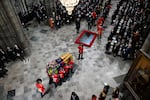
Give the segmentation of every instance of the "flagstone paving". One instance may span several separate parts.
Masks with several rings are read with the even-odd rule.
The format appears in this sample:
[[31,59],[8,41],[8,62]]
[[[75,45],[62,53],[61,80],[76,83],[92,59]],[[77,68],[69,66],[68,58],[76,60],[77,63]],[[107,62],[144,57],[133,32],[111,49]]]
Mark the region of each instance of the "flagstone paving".
[[[12,100],[41,100],[40,94],[36,91],[35,82],[37,78],[41,78],[46,88],[50,88],[50,92],[41,99],[44,100],[70,100],[70,96],[72,91],[76,92],[81,100],[91,100],[92,93],[98,96],[102,89],[105,83],[109,84],[112,88],[118,86],[123,80],[124,76],[130,68],[131,61],[122,61],[122,58],[118,57],[114,57],[110,55],[105,54],[105,46],[107,42],[107,38],[113,28],[110,24],[112,14],[115,8],[118,1],[113,0],[112,3],[112,9],[111,9],[108,17],[105,22],[104,26],[108,26],[105,29],[101,40],[96,39],[91,48],[85,47],[84,50],[84,59],[79,61],[77,59],[78,53],[77,44],[74,43],[79,34],[77,34],[75,28],[75,24],[67,25],[64,26],[58,30],[51,30],[48,25],[42,24],[34,26],[30,26],[28,31],[25,32],[29,35],[29,38],[32,46],[31,47],[32,52],[30,56],[26,57],[26,61],[22,62],[21,61],[11,62],[8,65],[8,75],[4,78],[0,80],[0,85],[5,89],[4,94],[6,95],[8,91],[15,89],[15,95]],[[75,65],[76,65],[74,74],[71,75],[69,79],[60,86],[54,89],[53,85],[49,86],[48,83],[49,79],[46,73],[46,64],[51,61],[61,56],[64,52],[69,52],[73,54]],[[87,23],[84,21],[82,21],[81,24],[80,32],[85,29],[87,29]],[[90,30],[96,32],[96,27],[94,27]],[[4,96],[2,100],[6,100]],[[109,100],[109,98],[106,99]]]

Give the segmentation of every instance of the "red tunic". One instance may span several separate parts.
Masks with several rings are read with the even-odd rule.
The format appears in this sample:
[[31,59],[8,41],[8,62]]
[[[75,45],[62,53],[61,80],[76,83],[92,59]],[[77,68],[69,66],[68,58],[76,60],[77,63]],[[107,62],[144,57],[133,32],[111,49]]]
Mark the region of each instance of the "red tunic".
[[68,62],[70,63],[68,63],[72,70],[74,63],[71,59],[71,61]]
[[92,15],[93,19],[96,19],[97,15],[96,12],[92,12]]
[[83,46],[79,45],[78,48],[80,54],[84,53],[83,52]]
[[64,78],[65,71],[64,70],[60,70],[59,72],[60,78]]
[[64,66],[65,73],[69,73],[70,66]]
[[39,92],[44,93],[45,91],[45,89],[43,85],[44,84],[36,83],[36,86]]
[[104,17],[100,17],[97,22],[97,25],[102,25],[104,21]]
[[73,65],[69,65],[69,68],[72,69],[73,67]]
[[74,63],[71,59],[68,64],[71,65],[75,64]]
[[58,83],[59,81],[59,74],[54,74],[52,75],[53,81],[53,82]]
[[103,27],[100,25],[98,25],[97,28],[98,35],[102,36],[100,35],[102,35]]
[[53,18],[50,18],[49,20],[49,24],[51,28],[54,28],[54,22]]

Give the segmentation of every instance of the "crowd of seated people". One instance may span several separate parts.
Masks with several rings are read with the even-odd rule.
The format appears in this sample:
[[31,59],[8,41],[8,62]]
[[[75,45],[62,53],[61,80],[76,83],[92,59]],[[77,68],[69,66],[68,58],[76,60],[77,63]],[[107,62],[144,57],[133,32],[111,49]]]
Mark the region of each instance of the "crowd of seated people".
[[108,14],[111,3],[111,0],[106,0],[104,3],[103,0],[82,0],[77,4],[79,5],[75,6],[74,11],[73,9],[72,15],[76,17],[74,18],[82,18],[80,19],[85,18],[86,19],[90,16],[92,16],[93,12],[97,12],[96,13],[98,17],[99,15],[104,17],[105,19]]
[[123,60],[132,59],[136,58],[137,51],[141,48],[148,33],[145,31],[147,26],[148,25],[146,21],[147,15],[145,12],[145,7],[146,1],[137,0],[133,0],[129,1],[130,0],[124,1],[125,0],[120,0],[119,5],[118,3],[117,8],[112,17],[112,21],[111,24],[115,26],[114,27],[110,34],[108,38],[108,42],[106,45],[106,53],[111,54],[113,54],[114,57],[119,56],[123,57],[125,59]]
[[21,61],[25,60],[24,57],[24,51],[15,44],[13,48],[9,47],[8,46],[5,52],[1,46],[0,49],[0,77],[5,77],[3,76],[7,75],[7,73],[8,69],[7,69],[5,64],[11,61],[16,61],[14,60],[20,59]]
[[44,5],[40,2],[41,3],[33,4],[32,6],[28,11],[23,13],[24,12],[19,12],[18,15],[21,21],[21,22],[24,27],[27,27],[29,21],[33,20],[35,17],[39,24],[40,24],[41,21],[43,21],[48,18],[47,14],[46,13],[46,9]]

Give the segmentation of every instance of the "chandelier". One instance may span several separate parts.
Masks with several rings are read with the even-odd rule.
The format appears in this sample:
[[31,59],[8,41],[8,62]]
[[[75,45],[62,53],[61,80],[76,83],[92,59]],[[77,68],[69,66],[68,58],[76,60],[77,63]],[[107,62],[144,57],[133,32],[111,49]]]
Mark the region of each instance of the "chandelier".
[[69,15],[73,14],[72,13],[72,11],[77,4],[78,4],[79,0],[60,0],[60,1],[62,4],[63,5],[66,7],[66,11],[67,10]]

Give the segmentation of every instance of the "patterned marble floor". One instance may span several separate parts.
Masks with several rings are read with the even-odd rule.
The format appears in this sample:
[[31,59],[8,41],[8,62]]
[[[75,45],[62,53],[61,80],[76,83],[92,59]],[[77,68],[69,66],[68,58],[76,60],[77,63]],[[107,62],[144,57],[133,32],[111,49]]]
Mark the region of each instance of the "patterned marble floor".
[[[115,58],[112,56],[104,53],[105,49],[105,45],[107,41],[108,36],[113,27],[110,24],[111,16],[115,8],[117,1],[113,0],[113,6],[105,23],[107,26],[104,31],[101,41],[97,39],[94,43],[91,48],[85,47],[84,58],[81,62],[77,60],[78,51],[77,46],[74,42],[79,34],[76,35],[75,24],[63,26],[60,30],[51,30],[48,26],[43,24],[39,25],[34,25],[30,27],[27,33],[31,42],[32,47],[31,48],[32,52],[30,56],[26,58],[26,62],[22,62],[18,60],[19,61],[9,63],[8,66],[9,69],[8,74],[4,79],[0,79],[0,86],[4,86],[4,94],[7,94],[7,91],[15,89],[15,95],[13,98],[8,100],[41,100],[40,94],[36,92],[35,82],[37,78],[43,79],[43,84],[47,87],[45,88],[50,88],[50,91],[42,100],[70,100],[70,96],[72,91],[76,92],[81,100],[91,100],[92,93],[98,96],[101,91],[103,87],[105,82],[109,84],[111,87],[115,87],[119,85],[122,81],[124,76],[129,69],[131,62],[126,61],[122,61],[122,58],[117,57]],[[65,82],[60,86],[54,88],[48,85],[48,77],[46,73],[46,66],[47,62],[57,58],[65,52],[69,52],[73,54],[76,66],[75,73]],[[87,23],[84,21],[82,21],[80,31],[87,29]],[[96,31],[96,27],[92,27],[91,31]],[[2,97],[2,100],[6,100],[5,97]]]

